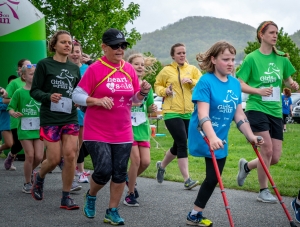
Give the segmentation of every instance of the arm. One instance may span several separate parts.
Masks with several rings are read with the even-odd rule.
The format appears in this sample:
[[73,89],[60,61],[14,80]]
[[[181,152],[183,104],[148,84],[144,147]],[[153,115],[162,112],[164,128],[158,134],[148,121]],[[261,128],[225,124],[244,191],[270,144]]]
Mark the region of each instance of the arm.
[[19,118],[19,117],[23,116],[23,114],[19,112],[14,111],[17,109],[18,109],[18,100],[20,100],[19,92],[17,90],[13,95],[9,104],[7,108],[8,111],[10,115],[11,116],[15,118]]
[[243,133],[246,138],[251,144],[260,145],[264,143],[263,138],[262,140],[258,142],[257,138],[258,137],[254,135],[250,127],[249,121],[248,121],[246,116],[243,110],[242,111],[242,106],[243,105],[239,104],[238,105],[236,112],[234,116],[234,120],[237,125],[238,129]]
[[[222,140],[218,138],[212,126],[211,121],[205,121],[201,126],[201,127],[209,141],[210,141],[210,147],[212,150],[216,150],[224,147],[223,144]],[[200,123],[202,118],[203,120],[205,117],[209,117],[209,107],[210,107],[209,103],[203,102],[199,102],[199,101],[197,102],[198,116]]]
[[299,86],[297,82],[293,80],[291,76],[286,79],[284,81],[285,86],[290,88],[294,90],[298,90],[299,88]]
[[157,76],[154,85],[155,92],[158,96],[165,97],[167,96],[166,89],[167,91],[166,79],[167,75],[165,75],[165,68],[163,68]]
[[240,82],[242,89],[243,92],[249,94],[257,94],[263,96],[268,96],[272,94],[272,87],[266,88],[260,89],[262,88],[254,88],[245,83],[243,80],[239,79],[238,79]]
[[35,100],[39,102],[44,103],[50,102],[51,93],[47,93],[42,90],[42,87],[45,82],[46,73],[43,67],[43,65],[39,64],[38,63],[34,74],[32,85],[30,92],[31,97],[35,99]]

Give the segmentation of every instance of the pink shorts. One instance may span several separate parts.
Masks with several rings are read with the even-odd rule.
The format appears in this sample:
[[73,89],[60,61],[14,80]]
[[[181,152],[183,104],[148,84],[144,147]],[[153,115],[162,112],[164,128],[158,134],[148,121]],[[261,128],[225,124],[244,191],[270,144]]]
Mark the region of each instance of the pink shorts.
[[150,148],[150,142],[148,141],[133,141],[132,147],[133,146],[139,146],[143,147]]
[[60,140],[61,140],[61,136],[64,134],[76,136],[80,135],[79,134],[79,128],[80,128],[79,124],[66,124],[68,125],[60,126],[41,126],[40,129],[40,139],[43,140],[45,139],[46,140],[50,142],[56,142]]

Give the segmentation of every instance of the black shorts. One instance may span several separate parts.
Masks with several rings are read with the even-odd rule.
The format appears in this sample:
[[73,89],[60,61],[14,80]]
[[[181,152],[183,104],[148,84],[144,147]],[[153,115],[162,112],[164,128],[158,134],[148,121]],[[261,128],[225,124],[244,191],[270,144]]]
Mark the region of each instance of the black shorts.
[[269,131],[271,138],[281,140],[283,140],[283,131],[282,118],[278,118],[264,113],[263,112],[250,110],[251,111],[246,111],[245,113],[250,123],[250,126],[253,132],[256,132]]

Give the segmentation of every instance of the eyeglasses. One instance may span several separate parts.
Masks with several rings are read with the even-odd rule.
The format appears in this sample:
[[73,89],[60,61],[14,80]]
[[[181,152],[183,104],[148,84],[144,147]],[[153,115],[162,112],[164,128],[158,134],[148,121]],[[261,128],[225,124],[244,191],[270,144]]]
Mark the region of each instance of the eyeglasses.
[[25,67],[29,69],[33,68],[31,67],[36,67],[36,64],[27,64]]
[[114,50],[116,50],[120,48],[123,50],[126,50],[127,48],[127,43],[118,43],[120,44],[110,45],[106,45],[112,48]]

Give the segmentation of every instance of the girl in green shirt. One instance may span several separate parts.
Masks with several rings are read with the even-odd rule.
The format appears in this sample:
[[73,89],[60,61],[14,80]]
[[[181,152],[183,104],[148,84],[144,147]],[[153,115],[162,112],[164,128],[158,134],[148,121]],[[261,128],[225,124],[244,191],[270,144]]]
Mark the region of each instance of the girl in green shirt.
[[25,152],[24,171],[25,182],[22,191],[29,194],[31,193],[32,184],[31,181],[31,176],[33,169],[35,169],[43,159],[44,150],[44,146],[43,142],[39,139],[40,119],[40,103],[36,101],[30,96],[29,92],[31,88],[32,82],[33,77],[35,69],[35,65],[29,64],[23,66],[21,70],[21,80],[25,82],[25,86],[20,88],[16,90],[12,97],[8,107],[9,113],[12,117],[16,118],[20,118],[17,130],[19,139]]

